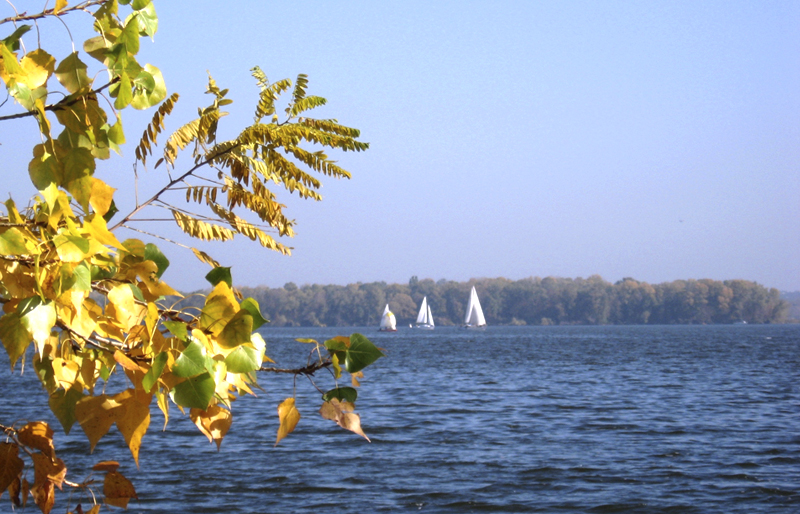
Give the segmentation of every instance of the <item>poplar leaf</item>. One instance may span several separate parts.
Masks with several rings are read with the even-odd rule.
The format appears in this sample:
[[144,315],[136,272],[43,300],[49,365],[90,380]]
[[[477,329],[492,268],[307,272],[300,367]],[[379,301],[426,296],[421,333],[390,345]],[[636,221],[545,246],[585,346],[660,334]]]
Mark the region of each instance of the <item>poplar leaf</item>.
[[224,281],[229,287],[232,287],[232,282],[231,267],[216,267],[207,274],[206,273],[205,279],[213,285],[211,286],[216,286],[220,281]]
[[76,419],[89,440],[90,444],[90,452],[92,452],[99,441],[108,431],[115,421],[116,411],[118,404],[104,394],[99,396],[86,396],[76,404],[75,409]]
[[200,375],[188,379],[176,385],[170,392],[170,396],[177,405],[184,407],[206,409],[215,392],[216,385],[210,373],[207,372]]
[[214,365],[213,364],[204,347],[200,342],[192,338],[187,346],[181,354],[177,358],[171,370],[175,376],[188,378],[198,375]]
[[384,355],[375,345],[364,336],[355,332],[350,338],[350,344],[346,356],[345,366],[348,372],[354,373],[359,371],[371,364]]
[[25,352],[32,340],[31,334],[22,323],[18,312],[10,312],[0,317],[0,339],[8,354],[12,371],[18,359],[23,356]]
[[322,404],[319,412],[323,418],[335,421],[340,427],[353,432],[365,438],[369,443],[370,441],[362,429],[359,415],[353,412],[354,406],[352,403],[334,398]]
[[55,485],[61,490],[67,470],[65,464],[61,459],[49,456],[44,453],[38,452],[33,454],[34,472],[35,476],[34,487],[38,485],[42,485],[48,482]]
[[106,474],[104,481],[103,492],[105,498],[105,502],[111,505],[122,508],[126,508],[130,499],[138,499],[135,489],[130,481],[120,473],[113,471]]
[[115,361],[121,366],[125,369],[131,371],[140,371],[140,367],[133,360],[128,357],[122,352],[120,350],[116,350],[113,356]]
[[53,10],[54,14],[59,14],[60,11],[65,8],[68,4],[67,0],[56,0],[56,4]]
[[141,440],[147,429],[150,423],[150,411],[149,404],[151,399],[151,395],[144,395],[138,394],[134,389],[129,389],[114,396],[114,400],[120,405],[115,421],[118,428],[127,443],[138,468],[139,464],[138,456],[141,445]]
[[49,513],[54,505],[55,497],[54,488],[54,484],[48,480],[46,480],[42,483],[35,483],[30,489],[30,493],[34,499],[35,504],[39,507],[43,514],[49,514]]
[[76,421],[75,409],[77,402],[81,400],[83,396],[80,391],[74,388],[66,389],[60,389],[50,395],[48,402],[52,411],[61,424],[67,435]]
[[204,306],[201,312],[199,324],[200,329],[209,331],[214,335],[218,335],[223,329],[227,323],[239,310],[239,306],[234,296],[230,287],[223,281],[219,281],[207,298]]
[[0,254],[5,255],[23,255],[29,253],[25,244],[25,237],[19,229],[13,227],[0,234]]
[[[114,192],[117,190],[101,180],[93,177],[91,185],[91,189],[90,204],[96,213],[100,215],[101,217],[106,215],[112,205]],[[121,244],[117,241],[114,246],[117,248],[121,248]]]
[[301,417],[301,416],[295,405],[295,398],[286,398],[278,407],[278,412],[280,424],[277,435],[275,446],[290,433],[293,432]]
[[131,106],[135,109],[139,110],[146,109],[155,105],[165,99],[167,91],[165,82],[159,69],[149,64],[146,64],[143,71],[135,78],[134,83],[141,84],[152,81],[152,85],[148,84],[147,87],[138,86],[131,101]]
[[92,468],[93,471],[114,472],[120,467],[119,462],[115,461],[101,461],[94,465]]
[[20,65],[25,75],[24,83],[32,90],[44,85],[54,72],[55,60],[51,55],[42,49],[36,49],[25,55],[20,61]]
[[253,320],[253,325],[252,330],[256,330],[264,324],[268,322],[262,315],[260,309],[258,302],[252,298],[247,298],[241,303],[240,307],[248,312],[252,316]]
[[211,405],[206,410],[196,409],[191,409],[190,414],[191,419],[202,433],[212,442],[216,443],[219,452],[222,440],[232,425],[232,413],[228,410],[223,408],[218,405]]
[[30,422],[25,425],[16,433],[20,443],[26,446],[40,451],[51,459],[55,458],[55,451],[53,443],[53,432],[47,423],[40,421],[35,422]]
[[243,344],[234,349],[224,360],[228,372],[233,373],[249,373],[260,369],[263,359],[264,351],[260,351],[248,344]]
[[61,61],[56,69],[56,76],[60,83],[71,93],[75,93],[91,85],[92,81],[87,74],[87,66],[80,59],[77,52],[74,52]]
[[168,267],[170,263],[166,256],[161,252],[157,246],[151,243],[145,244],[145,252],[144,259],[152,261],[157,265],[158,272],[157,270],[156,276],[160,279],[161,277]]
[[221,346],[226,349],[235,348],[244,343],[250,342],[251,334],[253,330],[253,318],[246,309],[242,309],[228,322],[218,336],[218,341]]
[[181,340],[186,341],[188,340],[188,333],[186,325],[184,322],[174,321],[168,321],[163,322],[164,326],[176,337]]
[[40,355],[44,355],[44,346],[50,336],[51,331],[56,322],[56,310],[52,302],[40,304],[24,315],[21,319],[22,325],[30,332],[31,336],[36,343]]
[[354,403],[357,399],[358,393],[356,389],[351,387],[338,387],[324,393],[322,397],[323,401],[328,402],[334,399],[344,402]]
[[22,472],[24,467],[24,461],[18,456],[19,452],[19,448],[15,443],[0,442],[0,492],[5,491],[19,476]]
[[151,366],[145,375],[142,381],[142,385],[146,393],[147,392],[151,392],[158,379],[161,375],[169,357],[167,352],[161,352],[154,358]]

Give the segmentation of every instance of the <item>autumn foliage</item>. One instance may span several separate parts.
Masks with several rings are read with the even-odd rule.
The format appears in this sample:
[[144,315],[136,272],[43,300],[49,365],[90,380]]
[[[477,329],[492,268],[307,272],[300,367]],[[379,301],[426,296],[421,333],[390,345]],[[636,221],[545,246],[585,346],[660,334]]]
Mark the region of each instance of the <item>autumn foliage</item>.
[[[10,198],[0,219],[0,336],[14,372],[24,368],[33,348],[31,365],[48,395],[49,406],[67,433],[77,422],[93,449],[114,428],[124,439],[137,466],[142,437],[151,426],[151,411],[159,408],[168,424],[171,414],[188,415],[202,434],[219,447],[233,421],[233,401],[258,389],[258,374],[285,373],[307,377],[321,395],[320,416],[366,438],[355,410],[359,377],[383,353],[360,333],[320,343],[309,339],[309,365],[299,369],[281,369],[266,356],[266,343],[257,330],[266,322],[255,299],[242,297],[234,286],[229,269],[201,250],[186,245],[187,251],[212,268],[206,277],[213,288],[197,310],[174,308],[181,295],[164,281],[170,262],[154,243],[119,236],[146,209],[156,206],[168,210],[174,222],[189,238],[222,242],[242,235],[271,250],[291,252],[278,238],[293,236],[292,226],[270,186],[318,201],[320,183],[314,174],[350,177],[319,149],[326,147],[349,151],[366,150],[358,131],[331,120],[310,119],[304,113],[325,103],[325,99],[307,94],[307,77],[271,83],[258,67],[252,73],[261,91],[256,103],[255,122],[230,141],[218,141],[215,132],[229,100],[211,77],[207,88],[212,104],[199,110],[199,116],[166,137],[162,151],[156,142],[179,96],[169,93],[159,68],[136,62],[141,38],[153,38],[159,25],[154,4],[148,0],[85,0],[74,5],[58,0],[53,8],[34,14],[16,12],[0,22],[7,30],[0,44],[0,77],[14,102],[1,105],[16,112],[0,115],[3,124],[35,120],[42,138],[33,143],[28,172],[38,194],[22,209]],[[67,479],[67,465],[57,457],[52,428],[43,422],[0,420],[5,436],[0,445],[0,495],[7,491],[13,504],[24,505],[30,497],[45,514],[54,506],[56,492],[65,486],[99,491],[101,481],[104,504],[125,507],[137,494],[115,461],[98,462],[91,476],[79,483]],[[164,170],[164,187],[123,216],[115,205],[115,190],[95,174],[98,161],[110,159],[126,141],[122,115],[126,108],[155,110],[135,150],[137,163],[145,167],[159,151],[154,167]],[[55,18],[89,22],[96,34],[59,62],[37,43],[36,34]],[[276,444],[294,430],[301,417],[291,396],[278,405]],[[334,387],[321,389],[313,375],[322,369],[327,371]],[[184,191],[187,206],[168,202],[167,192]],[[292,95],[280,117],[276,106],[281,95]],[[179,169],[181,152],[191,153],[187,169]],[[349,386],[338,384],[345,371],[351,376]],[[100,512],[100,502],[89,508],[75,511]],[[87,61],[101,67],[91,71]]]

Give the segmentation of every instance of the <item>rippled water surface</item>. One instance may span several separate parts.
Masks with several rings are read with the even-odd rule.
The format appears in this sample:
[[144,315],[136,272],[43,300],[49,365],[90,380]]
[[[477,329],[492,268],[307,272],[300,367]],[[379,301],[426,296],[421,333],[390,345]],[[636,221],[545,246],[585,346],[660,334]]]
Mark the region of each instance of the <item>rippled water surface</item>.
[[[140,453],[141,470],[137,471],[120,435],[114,428],[92,454],[78,425],[69,436],[57,429],[56,443],[74,481],[82,479],[96,460],[119,459],[141,496],[129,506],[129,512],[324,512],[347,513],[391,512],[792,513],[800,512],[800,326],[766,326],[636,327],[491,327],[480,333],[441,327],[432,332],[406,330],[380,335],[371,328],[360,330],[387,351],[387,357],[366,370],[357,407],[372,444],[318,417],[319,395],[298,379],[298,406],[303,416],[297,430],[274,449],[277,403],[292,392],[292,378],[261,377],[266,392],[234,403],[234,424],[218,452],[174,407],[166,433],[158,431],[164,419],[156,412]],[[32,398],[14,394],[21,382],[36,381],[34,375],[10,376],[4,353],[0,386],[0,423],[20,418],[53,420],[43,395]],[[305,346],[293,341],[296,337],[326,338],[352,329],[269,329],[262,330],[270,353],[285,365],[302,365]],[[52,512],[66,512],[68,493],[64,492]],[[0,513],[9,507],[6,494],[0,500]]]

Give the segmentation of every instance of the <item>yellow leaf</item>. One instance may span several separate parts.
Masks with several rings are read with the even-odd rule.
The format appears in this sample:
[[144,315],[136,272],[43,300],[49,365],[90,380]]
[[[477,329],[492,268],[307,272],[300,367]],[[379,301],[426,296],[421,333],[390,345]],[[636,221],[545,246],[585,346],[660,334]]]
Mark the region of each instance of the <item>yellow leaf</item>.
[[351,384],[355,387],[360,387],[360,383],[358,379],[363,379],[364,377],[363,371],[358,371],[358,372],[351,374]]
[[168,397],[166,393],[161,388],[157,388],[156,393],[157,403],[159,408],[164,416],[164,423],[163,430],[166,430],[167,425],[169,418],[169,406]]
[[320,409],[320,414],[323,418],[335,421],[340,427],[353,432],[361,436],[370,441],[361,428],[360,416],[353,412],[355,406],[349,402],[341,402],[335,398],[330,401],[323,403]]
[[121,323],[122,327],[125,331],[129,331],[133,326],[138,325],[141,318],[140,315],[144,314],[145,307],[136,304],[132,289],[129,284],[118,284],[111,289],[107,296],[110,303],[106,310],[107,313],[113,310],[114,317]]
[[111,505],[122,508],[126,508],[130,499],[139,499],[131,482],[120,473],[114,471],[107,473],[104,482],[103,493],[105,497],[105,502]]
[[108,230],[106,223],[101,214],[93,214],[85,218],[83,228],[87,235],[96,239],[99,243],[119,249],[124,248],[113,233]]
[[212,405],[204,411],[199,409],[191,408],[190,415],[192,420],[201,432],[206,435],[210,442],[216,442],[219,451],[222,440],[232,425],[232,413],[228,410],[223,408],[218,405]]
[[114,360],[124,368],[124,369],[134,371],[139,371],[140,367],[133,360],[128,357],[122,352],[119,350],[114,351]]
[[278,407],[278,412],[280,424],[277,435],[275,446],[290,433],[294,430],[301,417],[301,416],[295,405],[295,398],[286,398]]
[[46,303],[40,304],[20,318],[23,326],[27,328],[36,344],[40,354],[44,354],[44,346],[49,338],[52,329],[56,322],[56,312],[55,307],[51,301],[50,303]]
[[216,336],[223,330],[226,325],[240,309],[239,305],[230,287],[224,281],[220,281],[209,295],[201,312],[199,327],[202,330],[207,330]]
[[102,180],[92,177],[90,201],[90,204],[96,213],[101,217],[107,213],[113,200],[113,196],[116,189],[111,187]]
[[53,431],[46,422],[39,421],[37,422],[29,422],[18,431],[17,435],[20,443],[31,448],[37,449],[51,459],[55,457],[55,452],[53,444]]
[[20,64],[24,74],[24,79],[22,82],[32,90],[44,85],[55,70],[55,59],[45,51],[41,49],[37,49],[28,53],[21,59]]
[[152,396],[132,389],[128,389],[114,396],[114,399],[120,406],[115,417],[117,426],[129,447],[138,468],[139,464],[138,457],[139,450],[141,446],[141,440],[146,431],[149,426],[150,420],[150,411],[149,406]]
[[80,400],[75,407],[75,413],[76,419],[89,440],[90,444],[90,452],[93,452],[94,448],[99,440],[106,434],[114,422],[116,417],[116,412],[119,405],[113,400],[104,395],[98,396],[88,396]]
[[54,14],[59,14],[59,12],[65,8],[68,4],[67,0],[56,0],[56,4],[53,10]]
[[[60,387],[62,387],[66,390],[72,388],[78,377],[82,367],[76,362],[71,360],[65,360],[61,358],[54,358],[52,365],[55,377]],[[78,390],[82,390],[81,386]]]

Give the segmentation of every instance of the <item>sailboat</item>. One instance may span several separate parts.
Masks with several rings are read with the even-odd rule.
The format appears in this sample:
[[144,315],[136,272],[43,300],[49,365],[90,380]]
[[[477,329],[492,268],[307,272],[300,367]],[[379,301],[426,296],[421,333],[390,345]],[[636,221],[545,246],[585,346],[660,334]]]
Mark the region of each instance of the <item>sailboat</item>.
[[387,304],[381,318],[380,324],[379,331],[396,331],[396,320],[394,315],[389,309],[389,305]]
[[424,297],[420,307],[419,313],[417,317],[416,322],[415,328],[433,330],[435,326],[433,318],[430,307],[427,302],[427,298]]
[[474,286],[473,285],[470,295],[470,297],[468,302],[464,324],[464,328],[472,329],[485,327],[486,323],[482,309]]

